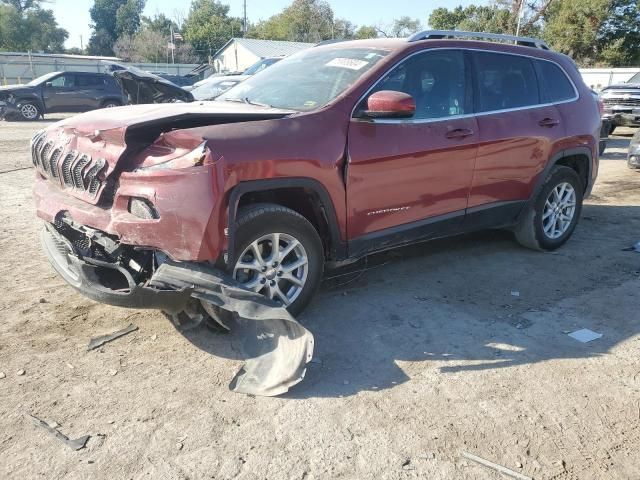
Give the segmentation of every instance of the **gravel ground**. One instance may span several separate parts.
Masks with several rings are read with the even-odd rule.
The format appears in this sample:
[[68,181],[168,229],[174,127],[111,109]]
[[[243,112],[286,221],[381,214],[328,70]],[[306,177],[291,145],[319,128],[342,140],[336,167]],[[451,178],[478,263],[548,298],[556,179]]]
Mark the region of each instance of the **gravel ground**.
[[[30,194],[33,172],[29,167],[28,139],[43,123],[0,123],[0,351],[0,478],[185,479],[498,479],[502,476],[462,457],[462,452],[472,453],[536,479],[640,479],[640,309],[638,303],[640,255],[621,250],[640,239],[640,173],[626,169],[625,154],[631,131],[621,129],[603,158],[599,179],[572,241],[552,255],[520,249],[506,232],[487,232],[423,244],[372,257],[326,280],[318,296],[300,320],[316,335],[316,358],[302,383],[280,398],[255,398],[229,392],[228,383],[240,366],[238,337],[201,330],[180,334],[159,312],[133,311],[97,304],[78,295],[55,274],[41,252],[37,234],[39,228]],[[85,449],[73,451],[30,421],[29,413],[56,424],[69,438],[92,435]],[[87,353],[88,338],[123,328],[133,322],[140,330]],[[583,345],[565,334],[584,327],[604,334],[602,338]]]

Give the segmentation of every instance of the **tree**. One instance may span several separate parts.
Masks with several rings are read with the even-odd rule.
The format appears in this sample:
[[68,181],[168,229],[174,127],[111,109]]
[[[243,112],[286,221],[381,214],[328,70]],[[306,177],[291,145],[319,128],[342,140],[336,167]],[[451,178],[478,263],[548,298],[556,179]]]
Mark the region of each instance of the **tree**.
[[[323,40],[334,38],[335,28],[333,11],[328,3],[323,0],[294,0],[292,4],[281,12],[256,25],[250,30],[249,35],[254,38],[295,41],[316,43]],[[340,20],[336,22],[339,28],[345,27],[344,20]],[[348,21],[349,34],[353,34],[354,26]]]
[[230,38],[241,34],[242,30],[242,19],[229,16],[229,6],[223,4],[216,0],[193,0],[189,13],[184,23],[183,28],[184,38],[190,43],[199,51],[209,53],[213,53],[222,47]]
[[149,30],[160,33],[167,35],[170,31],[172,27],[174,31],[178,31],[179,29],[177,22],[169,18],[163,13],[159,13],[150,18],[145,16],[141,17],[141,28],[144,30]]
[[91,54],[100,55],[113,55],[113,45],[118,37],[124,34],[132,35],[139,29],[140,23],[140,17],[146,0],[94,0],[94,4],[90,10],[93,32],[89,42],[88,49]]
[[599,43],[599,33],[608,14],[610,0],[562,0],[553,4],[550,8],[543,35],[553,48],[569,55],[582,65],[592,65],[598,63],[599,51],[602,47]]
[[0,4],[12,6],[20,13],[21,13],[34,8],[41,8],[41,3],[43,3],[43,0],[1,0]]
[[442,7],[433,10],[428,20],[429,26],[432,28],[442,30],[461,30],[481,32],[500,33],[515,33],[517,18],[510,9],[496,5],[484,6],[471,5],[467,7],[458,6],[451,10]]
[[609,12],[601,26],[599,32],[600,62],[618,65],[637,65],[640,60],[640,3],[636,0],[613,0],[610,4]]
[[356,26],[351,22],[347,20],[343,19],[335,19],[332,30],[332,38],[337,39],[344,40],[355,39]]
[[355,33],[355,39],[361,39],[378,38],[378,31],[376,27],[370,26],[360,26]]
[[398,19],[395,19],[393,25],[392,29],[392,33],[394,37],[407,37],[417,32],[421,29],[421,22],[417,19],[412,19],[407,16],[403,16]]
[[[40,51],[48,53],[60,52],[64,50],[64,43],[68,35],[67,31],[59,27],[52,11],[40,8],[39,2],[15,2],[1,1],[0,6],[0,50],[11,51]],[[21,10],[15,7],[14,3],[20,3]]]

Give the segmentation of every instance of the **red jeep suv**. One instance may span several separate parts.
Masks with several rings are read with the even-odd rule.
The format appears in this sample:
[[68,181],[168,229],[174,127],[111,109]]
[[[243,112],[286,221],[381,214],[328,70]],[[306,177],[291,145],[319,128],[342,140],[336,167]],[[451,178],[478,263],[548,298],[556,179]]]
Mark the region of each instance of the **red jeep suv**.
[[[327,43],[306,50],[283,60],[228,91],[215,101],[128,106],[90,112],[60,122],[35,135],[30,148],[37,173],[34,192],[38,216],[44,220],[43,245],[55,269],[74,287],[95,300],[122,306],[159,309],[177,312],[211,311],[211,304],[202,299],[200,278],[206,271],[260,293],[297,314],[310,301],[327,264],[334,265],[402,245],[485,228],[509,228],[522,245],[543,251],[558,248],[570,237],[578,221],[584,196],[590,192],[598,172],[599,106],[570,58],[552,51],[537,39],[465,32],[426,31],[407,39],[380,39]],[[182,281],[155,278],[164,263],[180,266]]]

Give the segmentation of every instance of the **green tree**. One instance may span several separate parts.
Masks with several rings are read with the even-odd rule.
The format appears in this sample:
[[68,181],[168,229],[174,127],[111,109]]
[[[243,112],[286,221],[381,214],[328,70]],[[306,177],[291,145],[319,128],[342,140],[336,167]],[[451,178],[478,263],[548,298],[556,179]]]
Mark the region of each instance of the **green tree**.
[[593,65],[599,63],[602,46],[599,33],[602,29],[607,18],[610,14],[610,0],[559,0],[550,7],[544,28],[543,35],[553,49],[567,54],[583,65]]
[[229,16],[229,6],[223,4],[216,0],[193,0],[189,13],[184,23],[183,28],[184,38],[195,47],[198,51],[212,54],[224,45],[229,39],[242,33],[242,19]]
[[175,32],[179,30],[177,23],[173,20],[169,18],[163,13],[159,13],[154,15],[153,17],[147,17],[145,16],[141,17],[141,28],[144,30],[149,30],[157,32],[166,35],[168,35],[172,27]]
[[599,30],[599,39],[600,57],[599,62],[611,65],[637,65],[640,61],[640,2],[636,0],[614,0],[610,3],[609,12]]
[[9,2],[3,1],[0,5],[0,50],[7,51],[40,51],[48,53],[55,53],[64,51],[64,43],[68,36],[68,32],[59,27],[52,11],[43,9],[39,6],[39,2],[33,2],[29,4],[22,2],[22,11]]
[[347,20],[338,18],[339,19],[335,19],[332,30],[332,38],[337,39],[345,40],[354,39],[356,31],[356,26],[351,22]]
[[[323,0],[294,0],[291,5],[281,12],[254,26],[249,32],[249,36],[256,38],[308,42],[314,43],[333,38],[335,33],[334,14],[329,4]],[[354,26],[349,25],[349,33],[353,35]],[[339,28],[344,23],[338,23]]]
[[516,31],[517,12],[514,14],[510,9],[496,5],[484,6],[471,5],[466,7],[458,6],[451,10],[442,7],[433,10],[428,20],[429,26],[432,28],[442,30],[459,30],[483,32],[498,33],[508,33],[512,34]]
[[370,26],[360,26],[355,33],[355,39],[361,39],[378,38],[378,31],[376,27]]
[[89,53],[97,55],[113,55],[113,45],[118,37],[124,34],[133,35],[139,28],[141,19],[140,18],[145,2],[144,0],[94,0],[94,4],[90,10],[93,32],[88,45]]

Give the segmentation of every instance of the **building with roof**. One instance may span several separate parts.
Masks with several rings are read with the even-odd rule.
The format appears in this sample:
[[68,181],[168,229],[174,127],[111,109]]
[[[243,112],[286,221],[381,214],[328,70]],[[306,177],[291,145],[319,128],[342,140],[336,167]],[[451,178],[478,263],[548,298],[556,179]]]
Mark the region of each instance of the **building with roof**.
[[310,43],[283,41],[265,40],[245,38],[232,38],[219,50],[213,56],[212,61],[215,71],[220,72],[239,72],[244,70],[259,60],[270,57],[287,56],[311,47],[315,44]]

